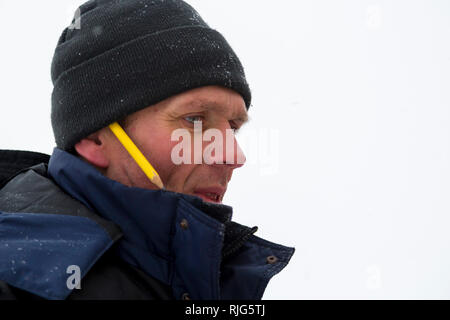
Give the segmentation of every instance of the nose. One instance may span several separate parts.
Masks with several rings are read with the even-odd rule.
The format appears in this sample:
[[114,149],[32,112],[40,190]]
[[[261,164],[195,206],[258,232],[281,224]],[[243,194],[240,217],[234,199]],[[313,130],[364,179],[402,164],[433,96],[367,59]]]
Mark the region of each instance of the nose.
[[236,138],[233,133],[233,141],[232,145],[228,147],[226,145],[225,150],[225,159],[223,159],[223,163],[227,165],[232,167],[233,169],[241,167],[245,164],[246,160],[246,159],[245,155],[238,142]]
[[[206,159],[208,164],[221,165],[225,165],[233,169],[239,168],[243,166],[246,162],[246,158],[244,153],[236,139],[235,133],[230,129],[221,131],[222,133],[222,150],[216,146],[214,152],[206,152],[211,155]],[[214,143],[210,143],[207,148],[212,148],[213,144]],[[214,139],[218,139],[217,135]]]

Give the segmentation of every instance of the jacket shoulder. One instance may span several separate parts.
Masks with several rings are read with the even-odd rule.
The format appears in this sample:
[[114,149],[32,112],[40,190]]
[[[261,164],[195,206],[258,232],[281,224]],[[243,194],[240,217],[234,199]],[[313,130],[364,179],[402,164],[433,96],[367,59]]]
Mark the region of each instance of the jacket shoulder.
[[55,181],[47,174],[48,168],[47,163],[40,163],[30,167],[24,168],[6,181],[3,186],[0,186],[0,212],[19,213],[44,213],[68,216],[74,216],[87,218],[102,227],[109,235],[114,242],[121,237],[121,232],[120,228],[110,221],[102,218],[82,203],[69,195],[55,183]]
[[[40,163],[32,167],[24,169],[7,182],[0,190],[0,216],[3,221],[0,225],[9,230],[4,235],[10,234],[12,241],[7,243],[10,249],[14,247],[15,240],[22,231],[30,241],[30,248],[24,249],[26,243],[20,242],[20,254],[28,252],[27,261],[38,261],[42,254],[41,248],[48,253],[61,253],[55,259],[55,263],[61,263],[66,254],[70,252],[55,245],[62,242],[57,238],[72,239],[77,225],[73,222],[81,221],[80,226],[88,227],[80,235],[92,234],[91,243],[102,229],[109,237],[103,237],[110,243],[115,243],[122,236],[120,228],[110,221],[105,220],[90,210],[81,203],[64,192],[47,174],[47,167],[45,163]],[[128,264],[115,254],[114,245],[102,253],[95,247],[89,256],[100,255],[81,279],[81,289],[73,289],[66,298],[72,300],[121,299],[172,299],[171,288],[136,268]],[[44,290],[25,290],[22,281],[13,277],[0,276],[0,300],[35,300],[42,299],[43,295],[36,294]],[[49,256],[40,263],[28,263],[20,267],[29,268],[29,278],[34,279],[35,270],[40,269],[45,275],[47,270],[51,270]],[[0,261],[6,266],[10,266],[10,260],[8,252],[3,252]],[[48,232],[42,236],[31,231],[30,226],[37,226],[37,230]],[[49,232],[56,235],[53,248],[51,238]],[[5,267],[0,273],[4,275],[11,269]],[[40,247],[40,239],[45,239],[45,246]],[[86,244],[77,240],[72,241],[72,245],[77,243]],[[87,218],[88,222],[78,218]],[[60,281],[61,285],[65,285],[65,281]],[[32,254],[37,252],[34,260]],[[63,236],[68,232],[68,237]],[[87,261],[86,266],[91,265]],[[66,233],[62,231],[69,229]],[[94,231],[90,230],[95,226]],[[11,226],[15,228],[10,230]]]
[[50,156],[46,154],[37,152],[30,151],[12,150],[0,150],[0,187],[6,183],[9,179],[13,177],[22,170],[36,165],[42,163],[48,164]]

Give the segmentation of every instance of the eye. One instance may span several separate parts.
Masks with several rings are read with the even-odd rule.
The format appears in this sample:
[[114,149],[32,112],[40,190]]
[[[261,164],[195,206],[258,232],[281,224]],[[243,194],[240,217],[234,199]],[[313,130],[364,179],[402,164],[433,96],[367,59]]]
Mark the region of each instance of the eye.
[[203,116],[199,116],[195,115],[196,116],[190,116],[182,118],[189,122],[193,124],[196,122],[202,122],[204,118]]
[[234,134],[237,134],[240,128],[236,126],[234,122],[230,122],[230,127]]

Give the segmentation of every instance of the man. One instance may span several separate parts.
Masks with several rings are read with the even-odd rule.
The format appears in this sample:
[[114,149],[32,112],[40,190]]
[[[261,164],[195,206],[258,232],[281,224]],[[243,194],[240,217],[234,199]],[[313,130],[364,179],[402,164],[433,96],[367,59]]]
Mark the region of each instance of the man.
[[[4,181],[0,194],[0,298],[8,299],[261,299],[269,279],[286,266],[295,250],[253,236],[256,230],[231,221],[232,208],[221,203],[234,169],[241,167],[246,159],[232,134],[232,144],[224,142],[212,153],[208,163],[193,161],[176,164],[174,149],[180,142],[171,138],[180,129],[188,134],[189,149],[183,149],[195,159],[196,132],[209,129],[222,134],[223,140],[247,121],[251,94],[239,59],[220,33],[210,28],[192,7],[180,0],[98,0],[84,3],[71,27],[66,28],[59,39],[52,62],[52,122],[56,145],[48,163],[44,162],[25,168]],[[157,172],[164,186],[161,190],[145,173],[108,125],[118,122],[132,141]],[[205,151],[213,142],[201,140],[200,151]]]

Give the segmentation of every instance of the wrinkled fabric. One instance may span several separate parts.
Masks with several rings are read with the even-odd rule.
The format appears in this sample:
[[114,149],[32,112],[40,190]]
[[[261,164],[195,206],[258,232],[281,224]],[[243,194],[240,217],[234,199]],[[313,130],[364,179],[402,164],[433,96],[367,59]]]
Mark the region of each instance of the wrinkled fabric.
[[[115,254],[131,265],[171,287],[175,298],[180,300],[186,292],[191,299],[261,299],[269,279],[286,267],[295,249],[276,244],[254,236],[255,228],[249,228],[231,221],[232,207],[203,202],[200,198],[164,190],[150,190],[125,186],[104,176],[91,165],[65,151],[55,148],[48,166],[48,176],[67,194],[74,198],[84,210],[100,215],[100,221],[109,221],[120,227],[121,239],[116,238]],[[88,223],[71,223],[70,231],[86,237],[86,234],[103,234],[94,228],[88,229]],[[180,224],[182,220],[188,220],[188,228],[182,228]],[[275,263],[268,263],[268,256],[276,256]],[[93,249],[100,256],[103,252],[101,248]],[[64,279],[55,280],[60,288]],[[111,231],[102,233],[108,235],[112,241]],[[71,216],[62,214],[60,220]],[[64,252],[60,252],[61,257],[66,258]],[[89,260],[95,264],[95,256]],[[34,292],[43,296],[45,292]],[[20,224],[14,228],[20,231]],[[0,233],[3,227],[0,222]],[[101,223],[96,222],[102,229]],[[8,239],[1,239],[7,243]]]

